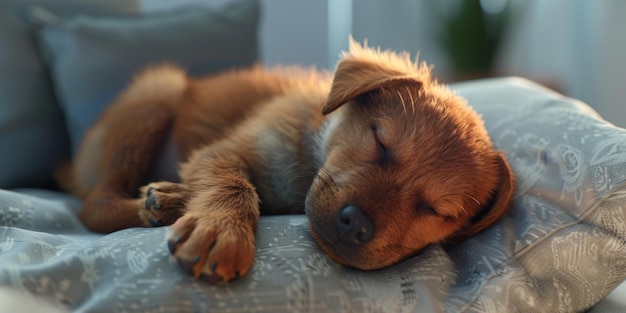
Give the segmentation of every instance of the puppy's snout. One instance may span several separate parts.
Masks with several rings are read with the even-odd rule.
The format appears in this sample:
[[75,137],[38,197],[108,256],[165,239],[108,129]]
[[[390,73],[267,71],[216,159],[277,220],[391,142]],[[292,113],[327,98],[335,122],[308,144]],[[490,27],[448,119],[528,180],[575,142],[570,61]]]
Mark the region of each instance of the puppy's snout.
[[359,245],[367,243],[373,239],[375,228],[373,223],[369,217],[358,207],[353,205],[348,205],[341,209],[336,219],[337,228],[339,235],[341,241],[354,245]]

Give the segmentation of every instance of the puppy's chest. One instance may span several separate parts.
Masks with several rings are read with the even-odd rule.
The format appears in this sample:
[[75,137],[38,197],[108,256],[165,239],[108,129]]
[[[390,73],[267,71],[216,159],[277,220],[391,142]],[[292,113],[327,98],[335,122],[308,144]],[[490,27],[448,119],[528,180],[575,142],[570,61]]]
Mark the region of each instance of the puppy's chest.
[[266,134],[259,138],[257,148],[260,153],[262,161],[257,170],[254,183],[261,201],[261,210],[263,214],[304,213],[304,202],[314,177],[315,171],[309,163],[305,144],[299,140],[295,141],[285,140],[272,134]]

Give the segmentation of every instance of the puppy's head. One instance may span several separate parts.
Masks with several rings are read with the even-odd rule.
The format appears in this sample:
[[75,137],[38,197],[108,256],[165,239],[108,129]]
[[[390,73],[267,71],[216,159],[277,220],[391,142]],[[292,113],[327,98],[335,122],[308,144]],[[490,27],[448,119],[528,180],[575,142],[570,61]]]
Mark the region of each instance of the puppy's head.
[[328,122],[320,138],[323,154],[322,166],[318,172],[306,200],[306,210],[309,217],[312,235],[318,244],[333,258],[341,263],[361,269],[377,269],[394,263],[415,253],[430,244],[459,240],[479,232],[492,224],[502,216],[509,204],[513,191],[513,176],[503,154],[494,149],[480,118],[463,100],[448,89],[431,79],[430,70],[425,64],[413,63],[409,55],[371,49],[352,42],[349,52],[345,53],[337,68],[328,100],[323,109],[324,114],[330,114]]

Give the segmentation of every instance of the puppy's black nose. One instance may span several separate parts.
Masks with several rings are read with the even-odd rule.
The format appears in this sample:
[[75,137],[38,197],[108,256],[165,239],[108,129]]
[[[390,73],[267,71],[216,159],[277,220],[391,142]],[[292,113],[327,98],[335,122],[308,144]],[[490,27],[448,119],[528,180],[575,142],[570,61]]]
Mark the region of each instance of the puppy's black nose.
[[364,244],[372,240],[374,236],[374,225],[370,218],[358,207],[353,205],[348,205],[340,210],[336,220],[337,228],[339,234],[340,240],[355,245]]

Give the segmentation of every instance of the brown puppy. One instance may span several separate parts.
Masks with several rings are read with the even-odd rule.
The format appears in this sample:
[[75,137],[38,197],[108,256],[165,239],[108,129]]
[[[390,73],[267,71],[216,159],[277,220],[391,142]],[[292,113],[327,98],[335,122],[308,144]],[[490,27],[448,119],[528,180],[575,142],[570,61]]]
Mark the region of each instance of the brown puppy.
[[[513,193],[513,176],[502,153],[495,151],[478,115],[458,96],[432,79],[427,65],[413,63],[408,55],[374,50],[352,42],[349,52],[345,53],[333,77],[306,70],[252,68],[194,80],[175,67],[163,66],[147,70],[113,103],[88,133],[73,165],[64,172],[61,181],[69,189],[86,200],[79,216],[88,228],[101,232],[110,232],[127,227],[173,225],[168,247],[182,267],[192,275],[212,281],[227,281],[246,274],[252,265],[255,251],[255,234],[260,213],[294,213],[307,211],[312,235],[321,248],[338,262],[362,269],[381,268],[408,257],[428,245],[464,238],[485,229],[504,214]],[[180,162],[180,180],[151,182],[149,177],[162,162],[157,157],[164,151],[174,151]]]

